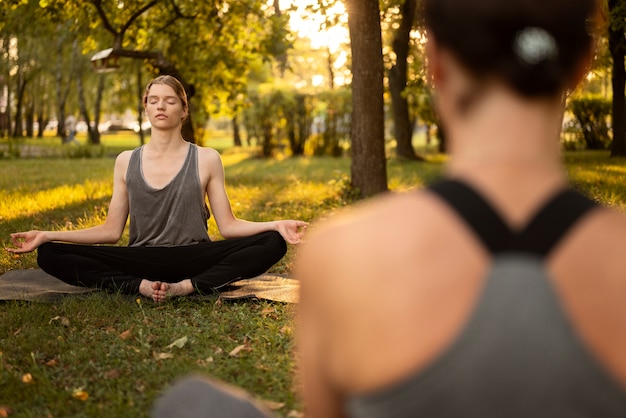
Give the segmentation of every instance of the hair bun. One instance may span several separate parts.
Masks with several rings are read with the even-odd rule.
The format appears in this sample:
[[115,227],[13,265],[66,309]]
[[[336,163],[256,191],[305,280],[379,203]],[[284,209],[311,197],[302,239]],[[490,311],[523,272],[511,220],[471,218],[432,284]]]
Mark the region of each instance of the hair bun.
[[546,61],[555,61],[558,57],[558,47],[555,38],[549,32],[542,28],[538,27],[526,27],[515,35],[513,43],[513,49],[517,57],[524,63],[531,66],[534,66]]

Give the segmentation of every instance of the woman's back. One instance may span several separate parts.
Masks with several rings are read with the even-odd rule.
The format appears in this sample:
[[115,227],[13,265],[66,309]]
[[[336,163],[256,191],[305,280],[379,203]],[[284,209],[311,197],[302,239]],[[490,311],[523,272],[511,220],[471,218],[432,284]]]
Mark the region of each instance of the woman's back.
[[[348,400],[360,395],[374,394],[410,380],[423,379],[426,385],[431,377],[436,382],[460,382],[468,377],[451,373],[438,376],[431,366],[457,343],[480,299],[494,259],[460,218],[444,202],[428,191],[386,198],[352,215],[348,224],[337,219],[314,240],[303,256],[301,267],[304,271],[302,316],[306,324],[308,314],[315,315],[320,329],[308,325],[302,332],[317,334],[324,340],[323,352],[302,347],[302,356],[319,368],[331,385]],[[620,296],[626,292],[626,266],[619,261],[619,245],[626,237],[626,221],[621,215],[605,209],[594,209],[573,226],[565,238],[548,256],[543,265],[548,288],[554,288],[565,316],[574,329],[573,333],[591,354],[587,359],[592,365],[598,359],[600,373],[610,384],[597,387],[626,386],[626,362],[622,354],[626,341],[626,309]],[[493,388],[496,393],[539,379],[550,380],[548,367],[544,376],[526,375],[508,376],[513,382],[510,387]],[[488,329],[496,347],[512,334],[500,334]],[[492,362],[515,360],[516,353],[504,352]],[[471,370],[489,371],[489,363],[471,365]],[[315,277],[305,277],[308,264],[315,265]],[[491,378],[477,375],[473,377],[477,385]],[[543,341],[528,341],[528,349],[536,348]],[[626,393],[615,390],[622,395],[622,407],[626,408]],[[428,396],[428,392],[416,391],[412,397]],[[537,331],[540,336],[543,323],[537,323]],[[534,306],[535,300],[527,300],[528,306]],[[559,318],[545,318],[548,323]],[[482,335],[481,343],[490,341]]]

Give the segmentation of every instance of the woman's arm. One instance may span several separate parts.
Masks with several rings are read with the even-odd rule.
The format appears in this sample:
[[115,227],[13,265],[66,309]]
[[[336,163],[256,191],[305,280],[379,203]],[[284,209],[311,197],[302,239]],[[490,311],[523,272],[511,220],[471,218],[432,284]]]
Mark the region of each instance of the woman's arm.
[[333,341],[328,336],[328,328],[336,319],[335,314],[343,315],[347,312],[335,312],[328,298],[334,285],[334,270],[328,251],[333,252],[333,244],[326,240],[321,242],[318,237],[313,237],[299,251],[296,263],[295,275],[300,283],[300,296],[298,306],[298,325],[296,335],[297,359],[300,379],[299,386],[306,408],[305,414],[312,418],[340,418],[345,416],[344,403],[344,395],[337,384],[333,381],[330,363],[338,358],[332,354]]
[[306,222],[297,220],[279,220],[267,222],[252,222],[240,219],[235,216],[225,189],[225,179],[223,166],[219,154],[214,150],[207,148],[198,148],[204,155],[198,160],[207,165],[209,176],[206,188],[208,199],[219,230],[223,237],[227,239],[230,238],[248,236],[271,230],[278,231],[287,242],[293,244],[301,243],[307,224]]
[[6,250],[13,253],[25,253],[33,251],[45,242],[58,241],[80,244],[95,244],[116,243],[122,235],[128,215],[129,205],[125,177],[131,151],[125,151],[118,156],[115,163],[113,192],[105,222],[100,225],[84,229],[67,231],[42,231],[34,230],[10,234],[13,247]]

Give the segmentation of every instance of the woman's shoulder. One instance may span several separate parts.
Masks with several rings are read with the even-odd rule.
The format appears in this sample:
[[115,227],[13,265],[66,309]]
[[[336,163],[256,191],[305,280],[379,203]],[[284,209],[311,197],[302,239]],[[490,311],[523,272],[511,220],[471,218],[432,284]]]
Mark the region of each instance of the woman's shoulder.
[[198,145],[195,145],[196,149],[197,149],[198,157],[200,164],[206,163],[213,165],[217,163],[221,165],[221,157],[218,151],[212,148]]
[[115,162],[115,168],[118,169],[124,169],[128,167],[131,157],[135,151],[140,148],[134,148],[136,149],[121,151],[117,156]]
[[303,264],[314,265],[320,268],[320,262],[329,269],[350,265],[348,261],[352,260],[362,266],[368,263],[382,265],[393,262],[408,248],[416,250],[428,245],[445,227],[445,218],[432,194],[420,191],[389,193],[361,202],[340,210],[314,223],[308,230],[306,243],[298,254]]
[[404,192],[389,192],[357,203],[339,210],[316,223],[311,234],[313,239],[325,240],[329,238],[340,237],[350,238],[351,234],[358,235],[365,234],[374,237],[389,234],[396,234],[400,232],[408,232],[410,228],[421,228],[438,220],[438,204],[435,196],[423,190],[413,190]]

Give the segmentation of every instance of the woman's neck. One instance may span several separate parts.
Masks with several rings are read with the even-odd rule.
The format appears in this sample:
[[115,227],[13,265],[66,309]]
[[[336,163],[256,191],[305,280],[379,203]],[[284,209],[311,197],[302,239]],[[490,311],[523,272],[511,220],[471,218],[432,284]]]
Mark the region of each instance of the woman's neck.
[[500,212],[513,227],[523,225],[534,210],[550,196],[567,185],[567,176],[561,161],[559,135],[562,118],[562,108],[558,101],[539,100],[527,101],[510,94],[493,93],[485,96],[466,117],[451,121],[448,131],[451,157],[447,167],[447,176],[464,179],[474,185]]
[[182,148],[187,145],[187,141],[184,140],[181,135],[180,130],[171,130],[165,131],[152,129],[150,140],[147,144],[148,148],[157,153],[171,153]]
[[490,176],[497,176],[500,171],[511,172],[518,171],[526,176],[530,174],[527,170],[544,173],[549,172],[562,171],[559,136],[562,119],[562,106],[559,100],[538,99],[534,100],[522,99],[503,89],[496,89],[488,95],[482,98],[467,116],[457,116],[455,121],[449,124],[449,145],[452,158],[447,169],[456,175],[483,173]]

